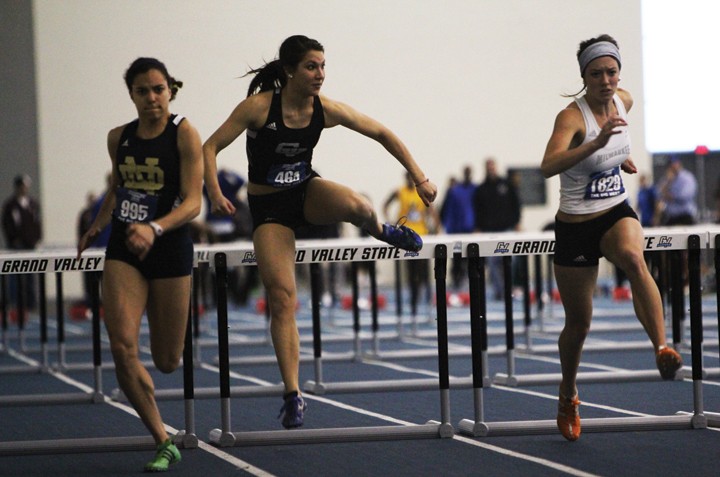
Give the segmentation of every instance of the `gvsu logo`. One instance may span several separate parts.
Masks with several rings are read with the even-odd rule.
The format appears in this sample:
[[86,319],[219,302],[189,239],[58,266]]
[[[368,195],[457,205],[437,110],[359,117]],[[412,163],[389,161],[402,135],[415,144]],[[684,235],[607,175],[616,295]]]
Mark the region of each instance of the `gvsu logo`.
[[257,261],[256,260],[254,252],[245,252],[245,254],[242,260],[242,263],[254,263]]
[[672,237],[665,236],[661,236],[659,241],[657,245],[658,248],[671,248],[672,246]]
[[495,254],[501,254],[508,253],[510,252],[509,245],[511,244],[503,242],[499,242],[496,247],[494,251]]

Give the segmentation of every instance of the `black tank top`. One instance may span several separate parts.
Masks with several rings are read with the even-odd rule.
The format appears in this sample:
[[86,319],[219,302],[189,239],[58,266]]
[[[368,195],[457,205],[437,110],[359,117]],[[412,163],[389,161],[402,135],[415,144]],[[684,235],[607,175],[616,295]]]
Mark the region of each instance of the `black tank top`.
[[323,108],[319,96],[314,97],[313,114],[309,125],[305,128],[295,129],[286,127],[282,119],[281,96],[280,89],[276,89],[273,95],[270,108],[266,122],[261,129],[248,129],[246,150],[249,162],[249,171],[248,175],[250,182],[269,185],[280,188],[288,188],[296,186],[306,180],[311,174],[311,165],[313,150],[319,139],[325,124]]
[[[180,155],[177,145],[178,128],[184,117],[180,115],[171,115],[163,132],[157,137],[150,139],[140,139],[136,134],[139,122],[135,120],[127,124],[122,132],[116,154],[116,171],[120,179],[117,204],[114,217],[124,222],[147,222],[163,216],[170,212],[180,198]],[[143,207],[150,208],[143,212]],[[124,198],[128,201],[123,203]]]

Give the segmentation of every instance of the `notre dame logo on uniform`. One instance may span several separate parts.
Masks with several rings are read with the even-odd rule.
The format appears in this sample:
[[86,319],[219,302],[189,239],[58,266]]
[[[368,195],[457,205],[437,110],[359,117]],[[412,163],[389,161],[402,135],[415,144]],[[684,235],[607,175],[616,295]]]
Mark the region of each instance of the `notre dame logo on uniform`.
[[119,165],[119,171],[123,179],[124,187],[128,189],[137,189],[144,190],[151,193],[162,189],[164,182],[164,171],[158,166],[160,159],[147,157],[144,165],[137,165],[133,156],[126,156],[124,163]]

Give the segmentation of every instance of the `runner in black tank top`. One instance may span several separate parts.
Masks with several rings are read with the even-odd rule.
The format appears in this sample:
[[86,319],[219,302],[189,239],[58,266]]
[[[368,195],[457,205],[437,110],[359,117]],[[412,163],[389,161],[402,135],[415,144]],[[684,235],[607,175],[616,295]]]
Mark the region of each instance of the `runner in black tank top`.
[[325,75],[324,47],[315,40],[298,35],[286,39],[280,47],[279,59],[251,72],[254,76],[248,91],[248,97],[237,106],[230,116],[204,144],[205,178],[214,213],[233,214],[234,209],[228,198],[223,197],[217,182],[216,154],[229,145],[243,132],[247,132],[249,168],[248,197],[254,223],[253,239],[258,267],[269,298],[273,340],[286,393],[281,413],[283,427],[290,428],[302,426],[306,405],[299,392],[299,342],[294,313],[297,293],[294,278],[295,229],[304,225],[325,225],[348,222],[360,227],[371,236],[412,252],[420,249],[423,241],[410,228],[380,223],[370,202],[366,197],[342,185],[319,177],[311,168],[312,151],[317,142],[321,127],[328,128],[341,125],[378,141],[411,175],[421,199],[427,207],[436,198],[437,188],[425,175],[401,140],[385,126],[347,106],[319,94]]
[[119,385],[158,444],[155,456],[144,468],[148,471],[163,471],[181,459],[180,453],[168,436],[154,398],[152,378],[140,362],[138,337],[142,318],[146,311],[150,332],[150,345],[154,363],[161,372],[168,373],[176,369],[182,356],[189,304],[193,249],[187,225],[200,212],[202,184],[202,149],[199,135],[186,119],[169,113],[169,104],[182,84],[171,77],[163,63],[153,58],[139,58],[126,70],[125,81],[138,114],[138,120],[111,130],[108,135],[108,149],[113,167],[111,184],[96,219],[78,243],[78,256],[90,245],[104,227],[112,221],[111,238],[107,248],[102,281],[104,315]]

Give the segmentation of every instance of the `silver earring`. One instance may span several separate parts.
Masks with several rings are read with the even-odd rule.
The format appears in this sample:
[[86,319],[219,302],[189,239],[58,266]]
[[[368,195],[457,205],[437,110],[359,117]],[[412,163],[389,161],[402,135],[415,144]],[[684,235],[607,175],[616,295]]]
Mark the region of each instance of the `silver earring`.
[[288,74],[288,77],[292,79],[293,77],[293,75],[292,74]]

